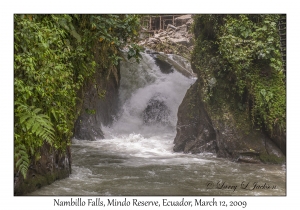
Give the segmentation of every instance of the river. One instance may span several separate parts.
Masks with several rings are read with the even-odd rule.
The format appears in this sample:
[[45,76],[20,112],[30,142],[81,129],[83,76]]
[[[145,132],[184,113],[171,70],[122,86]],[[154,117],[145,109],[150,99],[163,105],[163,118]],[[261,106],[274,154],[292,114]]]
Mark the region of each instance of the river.
[[[69,178],[57,181],[28,195],[68,195],[113,196],[117,195],[128,196],[141,196],[177,195],[184,196],[191,195],[195,196],[204,195],[286,195],[286,165],[249,164],[233,162],[227,159],[217,158],[215,154],[186,154],[173,152],[173,143],[176,133],[177,110],[188,88],[195,82],[196,78],[184,76],[173,67],[167,66],[169,69],[167,73],[162,71],[153,55],[144,53],[142,61],[138,63],[123,62],[121,66],[120,101],[121,106],[119,114],[115,118],[115,122],[109,127],[101,127],[105,134],[105,139],[90,141],[73,139],[71,148],[72,152],[72,173]],[[177,56],[168,55],[168,58],[181,65],[186,69],[191,70],[188,62]]]

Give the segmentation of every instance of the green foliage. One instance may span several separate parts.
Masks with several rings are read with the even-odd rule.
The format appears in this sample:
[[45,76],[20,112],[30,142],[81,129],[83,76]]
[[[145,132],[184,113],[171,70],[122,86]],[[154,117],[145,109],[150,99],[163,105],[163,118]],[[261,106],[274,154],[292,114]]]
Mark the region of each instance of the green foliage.
[[[195,16],[194,32],[197,36],[197,42],[193,54],[193,65],[198,71],[198,75],[202,82],[202,93],[206,102],[215,101],[215,97],[220,97],[213,94],[217,89],[221,90],[225,93],[222,97],[228,98],[231,94],[237,99],[237,103],[251,116],[253,124],[259,125],[265,128],[272,134],[275,127],[280,129],[280,132],[285,132],[286,126],[286,94],[285,77],[280,50],[278,30],[277,24],[279,19],[279,15],[199,15]],[[209,82],[212,79],[216,79],[216,84],[212,87]]]
[[141,58],[142,57],[140,53],[141,49],[141,47],[140,46],[136,44],[132,44],[129,49],[128,51],[127,58],[128,60],[132,58],[134,58],[138,61],[136,62],[139,62]]
[[21,173],[26,180],[26,176],[30,163],[30,161],[28,156],[26,147],[22,144],[21,143],[17,143],[16,140],[17,136],[15,134],[15,162],[16,160],[15,166]]
[[92,109],[86,109],[85,112],[91,115],[92,115],[96,114],[96,110]]
[[[71,139],[73,127],[78,113],[78,99],[77,94],[87,80],[93,76],[96,71],[101,71],[105,77],[118,65],[121,58],[121,49],[129,43],[137,38],[139,26],[138,17],[134,15],[14,15],[14,96],[15,100],[14,107],[14,129],[15,159],[15,169],[21,172],[25,178],[30,163],[35,157],[43,144],[47,143],[56,149],[64,152]],[[133,57],[138,57],[138,52],[133,50]],[[101,90],[101,96],[105,96],[105,91]]]
[[253,22],[249,16],[245,15],[241,15],[237,18],[235,18],[230,16],[226,18],[226,23],[222,26],[220,31],[218,43],[220,52],[227,61],[234,66],[237,66],[236,71],[241,71],[244,69],[248,69],[253,62],[254,61],[259,60],[263,63],[273,68],[278,71],[282,71],[282,64],[280,52],[279,47],[279,39],[277,25],[279,15],[262,15],[259,22]]
[[[17,106],[15,115],[19,120],[20,126],[22,123],[23,129],[23,135],[28,135],[33,136],[40,140],[40,141],[44,139],[47,143],[52,144],[54,140],[54,130],[53,125],[48,116],[44,114],[40,114],[41,109],[27,106],[22,104],[18,106],[18,102],[16,105]],[[38,144],[41,145],[42,142]]]

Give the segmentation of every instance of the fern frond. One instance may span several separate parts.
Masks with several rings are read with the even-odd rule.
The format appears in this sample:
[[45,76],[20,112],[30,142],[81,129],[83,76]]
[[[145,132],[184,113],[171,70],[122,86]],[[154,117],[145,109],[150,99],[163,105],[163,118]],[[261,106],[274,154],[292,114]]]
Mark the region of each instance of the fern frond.
[[26,119],[30,118],[31,115],[27,114],[27,116],[25,113],[24,116],[23,114],[21,118],[20,116],[20,123],[23,123]]
[[55,129],[54,131],[53,125],[48,116],[44,114],[40,114],[41,110],[40,108],[36,108],[32,106],[30,107],[23,105],[18,106],[19,113],[16,115],[19,116],[20,122],[20,124],[23,124],[27,131],[31,131],[32,134],[36,136],[41,138],[51,144],[54,140],[55,134],[54,136]]
[[33,113],[37,114],[42,110],[39,108],[37,108],[33,110]]
[[56,122],[58,121],[58,118],[55,111],[53,110],[51,110],[51,112]]
[[36,133],[40,125],[37,123],[35,123],[32,127],[32,132],[35,133]]
[[28,155],[26,151],[26,147],[22,144],[17,144],[19,145],[15,147],[15,152],[16,168],[20,171],[24,178],[25,180],[26,178],[27,173],[30,163],[30,161]]
[[35,116],[31,116],[28,120],[24,122],[25,126],[27,130],[30,130],[35,122]]

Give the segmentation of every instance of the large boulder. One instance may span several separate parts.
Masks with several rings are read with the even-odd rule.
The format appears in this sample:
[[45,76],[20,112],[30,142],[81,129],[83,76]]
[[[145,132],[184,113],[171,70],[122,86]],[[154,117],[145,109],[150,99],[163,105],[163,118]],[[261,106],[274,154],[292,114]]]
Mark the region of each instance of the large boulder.
[[191,153],[208,152],[216,153],[216,146],[211,147],[211,145],[215,145],[216,141],[216,134],[211,122],[208,116],[204,107],[203,103],[197,93],[199,83],[195,83],[190,87],[185,96],[178,110],[178,119],[176,128],[177,132],[176,136],[174,140],[174,146],[173,150],[176,152],[180,152],[182,151],[186,153],[191,152]]
[[[178,111],[177,133],[174,142],[174,151],[178,152],[182,151],[186,153],[200,153],[205,152],[216,153],[218,157],[229,158],[236,161],[253,163],[264,162],[280,163],[286,160],[281,151],[264,132],[257,128],[252,126],[250,121],[244,113],[233,109],[226,103],[221,103],[214,106],[209,105],[202,101],[200,92],[201,86],[198,79],[187,92]],[[233,100],[233,98],[229,98],[228,101]]]
[[156,55],[151,56],[154,58],[156,64],[160,69],[162,73],[166,74],[173,73],[174,71],[174,70],[173,66],[164,59],[162,58],[165,58],[158,54]]
[[163,124],[167,124],[169,123],[169,119],[170,111],[163,101],[159,100],[155,98],[151,98],[153,99],[150,99],[145,110],[143,112],[143,122],[146,124],[155,124],[159,123]]

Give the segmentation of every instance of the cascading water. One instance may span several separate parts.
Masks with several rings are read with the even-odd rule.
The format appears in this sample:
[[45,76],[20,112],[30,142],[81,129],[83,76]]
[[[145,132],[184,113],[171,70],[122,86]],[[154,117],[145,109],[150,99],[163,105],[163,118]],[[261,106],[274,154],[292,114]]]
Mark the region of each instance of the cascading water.
[[[72,173],[70,177],[56,182],[29,195],[172,195],[286,195],[285,178],[286,170],[284,165],[243,164],[231,162],[225,159],[216,158],[213,154],[202,154],[194,155],[173,152],[173,140],[176,134],[177,110],[188,88],[194,83],[195,79],[187,62],[179,56],[170,55],[164,56],[171,64],[162,65],[161,60],[157,60],[153,54],[142,54],[143,60],[139,63],[123,62],[121,66],[120,101],[121,109],[112,126],[108,127],[102,127],[106,138],[95,141],[73,140],[72,151]],[[184,75],[191,75],[190,77],[184,76],[181,71],[186,71]]]
[[177,110],[187,90],[194,82],[196,78],[187,78],[175,70],[168,74],[161,70],[159,66],[156,65],[156,61],[153,55],[147,54],[143,54],[143,59],[139,64],[123,63],[121,68],[120,103],[123,104],[116,121],[111,128],[103,128],[106,137],[113,135],[122,134],[120,135],[136,133],[143,135],[145,137],[149,137],[157,135],[167,134],[174,135],[177,119]]

